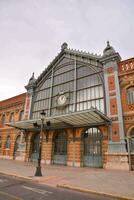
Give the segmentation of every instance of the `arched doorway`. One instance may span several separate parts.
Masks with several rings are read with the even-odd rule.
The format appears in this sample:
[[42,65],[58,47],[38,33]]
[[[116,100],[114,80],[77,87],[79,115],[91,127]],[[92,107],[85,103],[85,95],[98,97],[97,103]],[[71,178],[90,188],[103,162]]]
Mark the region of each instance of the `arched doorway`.
[[31,140],[31,161],[37,161],[39,157],[39,140],[40,134],[38,133],[36,134],[34,134]]
[[14,149],[13,159],[17,159],[16,158],[18,155],[19,157],[21,152],[25,152],[26,144],[26,139],[24,135],[18,135],[15,142]]
[[67,139],[67,133],[63,130],[59,130],[61,131],[57,131],[54,138],[54,142],[53,145],[54,143],[53,156],[53,164],[57,164],[66,165],[67,163],[67,141],[68,137]]
[[88,129],[84,132],[84,133],[82,137],[83,143],[82,141],[83,147],[83,166],[92,167],[102,167],[102,135],[99,129],[97,128],[90,128]]

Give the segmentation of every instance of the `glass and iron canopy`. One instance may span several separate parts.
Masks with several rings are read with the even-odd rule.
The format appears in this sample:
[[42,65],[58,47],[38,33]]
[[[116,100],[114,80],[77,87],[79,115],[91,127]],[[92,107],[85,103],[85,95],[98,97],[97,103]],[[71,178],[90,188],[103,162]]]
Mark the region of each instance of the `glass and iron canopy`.
[[[96,126],[104,124],[110,124],[111,122],[111,120],[105,115],[101,112],[96,109],[92,108],[92,109],[80,112],[69,113],[69,114],[52,117],[46,117],[44,123],[44,128],[47,129],[58,129],[74,127],[85,127]],[[41,119],[33,119],[31,120],[22,121],[11,123],[7,123],[7,125],[20,129],[28,130],[32,130],[35,129],[34,123],[35,125],[35,123],[40,126],[42,122]],[[51,126],[49,127],[47,127],[47,123],[48,121],[51,122]]]

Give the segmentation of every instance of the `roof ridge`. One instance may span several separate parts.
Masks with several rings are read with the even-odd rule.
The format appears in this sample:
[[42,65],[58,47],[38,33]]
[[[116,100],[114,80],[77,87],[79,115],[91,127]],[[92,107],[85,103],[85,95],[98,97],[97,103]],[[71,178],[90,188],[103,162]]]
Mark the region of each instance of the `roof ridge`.
[[74,49],[68,48],[68,47],[67,43],[63,43],[61,46],[61,50],[60,51],[54,58],[47,66],[37,78],[36,80],[36,84],[41,81],[42,77],[43,79],[44,74],[46,74],[49,69],[52,65],[52,64],[56,62],[57,59],[58,61],[59,56],[61,56],[65,53],[69,53],[76,54],[80,56],[84,56],[88,57],[87,56],[91,59],[93,58],[94,59],[98,59],[102,57],[102,56],[101,54],[97,55],[99,54],[90,53],[86,51]]
[[77,49],[67,48],[66,51],[71,51],[73,53],[79,53],[84,55],[87,56],[87,55],[98,58],[101,58],[103,56],[100,54],[92,53],[85,51]]

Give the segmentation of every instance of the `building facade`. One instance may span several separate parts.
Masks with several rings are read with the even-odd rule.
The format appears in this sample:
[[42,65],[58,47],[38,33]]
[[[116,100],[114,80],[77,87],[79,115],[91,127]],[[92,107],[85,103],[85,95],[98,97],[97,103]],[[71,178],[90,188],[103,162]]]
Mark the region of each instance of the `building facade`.
[[[51,164],[56,164],[80,167],[99,167],[117,169],[124,169],[128,170],[134,168],[134,115],[133,111],[134,107],[134,58],[122,61],[120,56],[107,41],[107,45],[103,52],[102,56],[95,55],[88,53],[75,50],[69,49],[67,44],[63,43],[60,52],[38,78],[35,80],[34,73],[25,87],[27,91],[23,102],[24,117],[21,121],[18,117],[15,121],[7,121],[6,126],[1,125],[0,132],[1,140],[4,146],[1,147],[1,156],[4,157],[5,142],[11,134],[6,134],[6,140],[2,138],[4,135],[4,128],[14,130],[13,147],[14,151],[10,150],[8,154],[15,159],[21,159],[34,162],[39,158],[40,146],[41,146],[42,163]],[[5,113],[2,106],[1,106],[4,101],[0,103],[1,124],[5,124],[3,120]],[[44,119],[41,114],[45,115]]]
[[0,102],[0,157],[10,159],[16,159],[20,160],[23,159],[24,161],[25,153],[25,147],[20,149],[20,140],[22,136],[21,131],[21,130],[13,128],[13,127],[6,126],[6,123],[10,123],[23,120],[24,114],[24,106],[26,94],[25,93],[5,100]]

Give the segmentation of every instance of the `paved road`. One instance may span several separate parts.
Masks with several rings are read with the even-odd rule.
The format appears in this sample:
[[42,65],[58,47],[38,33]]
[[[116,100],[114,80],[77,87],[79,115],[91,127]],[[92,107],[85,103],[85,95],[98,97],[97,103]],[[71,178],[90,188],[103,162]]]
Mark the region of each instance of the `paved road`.
[[41,185],[39,184],[26,181],[17,179],[18,178],[14,178],[7,176],[0,175],[0,200],[51,200],[49,199],[54,200],[112,200],[112,198],[110,198],[99,196],[86,194],[69,190],[61,189],[62,188],[50,187],[45,185]]

